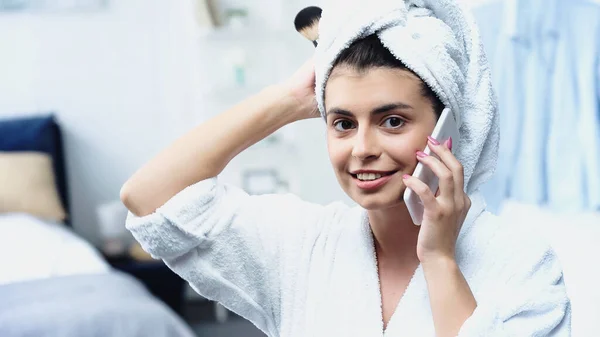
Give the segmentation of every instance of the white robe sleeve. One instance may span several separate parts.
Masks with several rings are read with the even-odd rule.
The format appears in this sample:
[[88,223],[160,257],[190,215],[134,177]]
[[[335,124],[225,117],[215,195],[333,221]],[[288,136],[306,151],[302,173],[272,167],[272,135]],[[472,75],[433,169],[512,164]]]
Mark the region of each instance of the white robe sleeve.
[[271,195],[251,196],[237,187],[219,184],[216,177],[192,185],[179,193],[152,214],[142,217],[137,217],[130,213],[127,222],[127,227],[145,250],[154,257],[163,259],[169,267],[187,281],[202,296],[219,302],[231,310],[251,321],[264,332],[275,335],[279,324],[281,277],[290,277],[308,263],[308,253],[328,220],[324,215],[330,207],[307,203],[292,195]]
[[[565,285],[561,266],[553,250],[549,248],[537,255],[536,262],[526,258],[519,265],[524,266],[528,265],[530,269],[522,270],[514,275],[504,289],[494,296],[478,304],[472,316],[467,319],[459,332],[458,337],[506,337],[510,336],[527,337],[566,337],[571,336],[571,308]],[[507,264],[507,268],[513,268],[514,265]]]

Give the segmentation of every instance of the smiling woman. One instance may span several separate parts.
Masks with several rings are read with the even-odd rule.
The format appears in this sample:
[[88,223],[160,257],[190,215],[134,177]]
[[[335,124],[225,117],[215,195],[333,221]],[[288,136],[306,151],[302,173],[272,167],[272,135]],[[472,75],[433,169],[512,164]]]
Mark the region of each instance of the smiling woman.
[[[431,100],[422,94],[422,82],[408,71],[398,68],[377,67],[360,71],[348,65],[342,64],[334,68],[326,88],[327,126],[327,141],[330,158],[339,181],[345,192],[358,203],[366,209],[387,207],[401,203],[404,186],[402,174],[412,174],[417,163],[416,152],[424,149],[427,144],[427,136],[431,134],[436,122],[436,117]],[[362,183],[356,173],[371,173],[385,175],[380,180],[367,184]],[[377,193],[373,193],[376,187],[381,187],[384,180],[388,183]],[[394,177],[390,180],[386,173],[394,173]],[[365,178],[372,180],[372,176]]]
[[402,204],[402,195],[405,187],[402,176],[413,172],[417,164],[416,153],[427,145],[427,136],[431,134],[436,121],[444,107],[440,100],[427,85],[384,47],[375,34],[355,42],[340,54],[335,63],[328,80],[325,92],[328,150],[338,180],[345,192],[356,202],[367,209],[376,209],[387,208]]
[[[550,247],[526,231],[508,227],[487,211],[477,188],[492,173],[497,147],[497,115],[489,75],[475,26],[452,0],[397,1],[345,2],[339,12],[324,9],[316,55],[284,83],[272,86],[190,131],[138,171],[122,188],[122,200],[131,211],[126,225],[146,251],[162,259],[203,296],[217,301],[254,323],[269,336],[433,336],[441,337],[570,336],[570,306],[558,261]],[[320,115],[327,122],[327,143],[330,159],[341,187],[359,205],[353,208],[337,202],[326,206],[305,202],[292,195],[249,195],[237,187],[221,184],[217,177],[234,156],[286,124]],[[454,113],[462,139],[453,146],[451,137],[443,144],[430,136],[445,106]],[[424,207],[422,226],[414,226],[402,196],[407,187],[419,197]],[[439,178],[439,191],[434,191],[412,174],[418,162],[427,167]],[[436,157],[422,152],[426,145]]]

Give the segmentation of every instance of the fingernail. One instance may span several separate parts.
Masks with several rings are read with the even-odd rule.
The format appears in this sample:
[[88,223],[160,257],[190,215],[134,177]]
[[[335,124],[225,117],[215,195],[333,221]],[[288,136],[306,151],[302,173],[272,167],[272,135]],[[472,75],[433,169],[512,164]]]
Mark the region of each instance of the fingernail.
[[450,136],[446,142],[446,146],[449,148],[447,149],[452,149],[452,139]]
[[440,144],[437,140],[430,136],[428,136],[428,140],[434,145],[440,145]]
[[403,179],[407,179],[411,177],[409,176],[411,175],[405,174],[403,175]]
[[421,151],[417,151],[416,153],[417,157],[422,158],[426,157],[427,155],[427,154]]

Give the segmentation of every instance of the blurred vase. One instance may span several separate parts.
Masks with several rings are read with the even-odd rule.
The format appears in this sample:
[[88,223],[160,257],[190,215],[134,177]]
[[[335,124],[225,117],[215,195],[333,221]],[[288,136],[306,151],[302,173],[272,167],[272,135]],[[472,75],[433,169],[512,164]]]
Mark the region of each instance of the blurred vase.
[[121,255],[126,251],[128,243],[128,232],[125,227],[125,224],[128,212],[127,208],[122,204],[120,200],[116,200],[99,205],[96,210],[97,218],[102,244],[101,248],[105,254],[114,256],[117,255]]

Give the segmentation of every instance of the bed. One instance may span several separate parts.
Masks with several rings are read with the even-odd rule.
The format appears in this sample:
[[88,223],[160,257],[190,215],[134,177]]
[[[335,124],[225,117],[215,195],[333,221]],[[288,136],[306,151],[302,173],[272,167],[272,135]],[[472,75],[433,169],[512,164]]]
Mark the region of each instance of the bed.
[[[21,336],[118,336],[164,336],[185,337],[194,335],[185,322],[163,303],[150,294],[140,282],[128,275],[112,269],[95,249],[71,229],[71,221],[68,217],[68,191],[61,131],[53,114],[33,117],[0,120],[0,183],[4,184],[0,197],[0,335],[6,337]],[[30,212],[19,209],[11,212],[10,201],[28,191],[6,192],[17,179],[19,172],[29,172],[31,165],[18,169],[5,163],[15,159],[33,158],[41,163],[47,162],[53,177],[53,192],[58,200],[53,205],[61,204],[61,211],[36,214],[37,206]],[[36,201],[45,206],[54,203],[46,200]],[[50,219],[39,214],[54,214],[56,219]],[[31,180],[40,181],[38,173]],[[18,206],[23,205],[22,201],[13,203]],[[42,191],[34,196],[46,195]],[[40,158],[50,159],[40,162]]]

